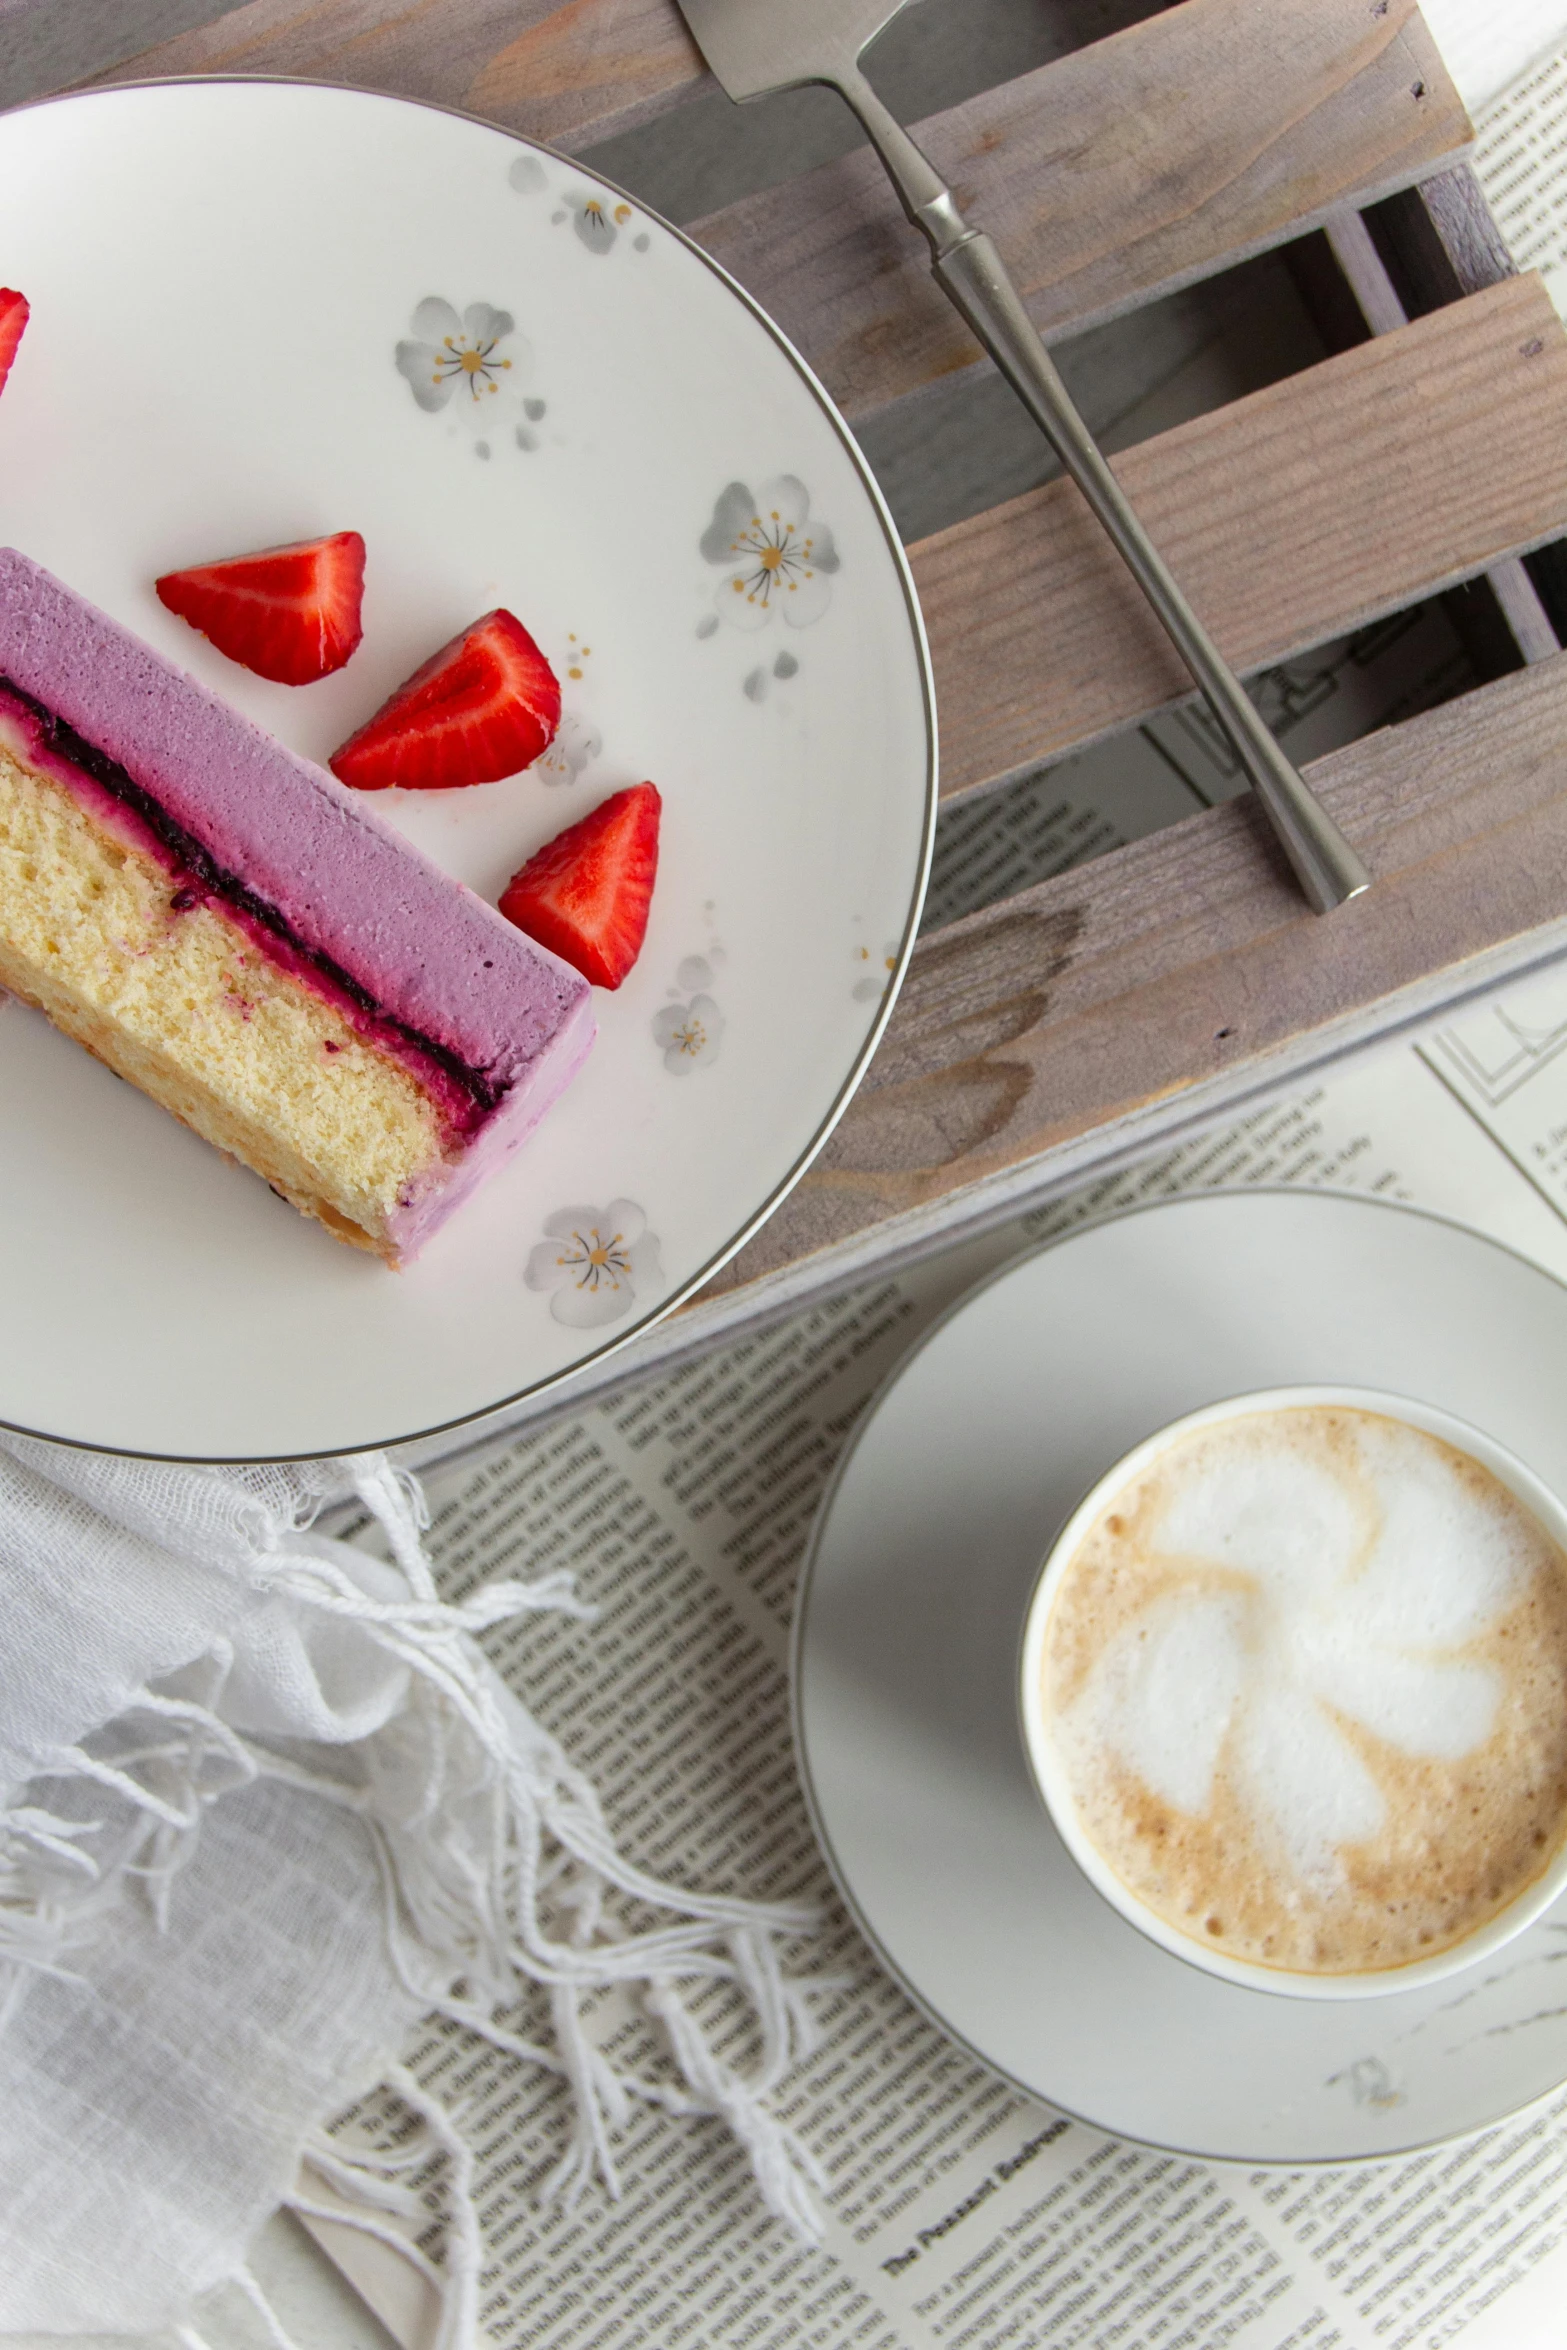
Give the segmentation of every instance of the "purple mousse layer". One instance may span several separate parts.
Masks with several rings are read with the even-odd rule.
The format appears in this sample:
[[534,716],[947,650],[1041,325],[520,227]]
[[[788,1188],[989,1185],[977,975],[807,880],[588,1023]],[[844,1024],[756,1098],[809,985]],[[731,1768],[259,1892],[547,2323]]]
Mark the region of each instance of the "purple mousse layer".
[[[364,990],[352,990],[325,960],[308,956],[273,921],[263,920],[213,886],[172,844],[125,794],[131,782],[59,721],[0,680],[0,747],[65,785],[103,827],[163,868],[177,884],[171,909],[180,916],[213,899],[268,959],[328,1002],[361,1036],[404,1063],[440,1108],[451,1139],[467,1139],[496,1109],[495,1099],[451,1056],[426,1045],[404,1025],[381,1016]],[[108,766],[121,788],[109,789],[91,770]],[[200,850],[188,844],[199,863],[207,862]]]
[[487,1147],[465,1160],[460,1188],[442,1187],[439,1212],[416,1219],[427,1230],[537,1123],[594,1040],[588,982],[424,857],[330,774],[292,753],[24,555],[0,548],[0,676],[60,727],[50,748],[113,793],[115,768],[164,816],[179,864],[178,835],[200,845],[203,883],[258,923],[271,952],[281,943],[427,1049],[458,1076],[484,1116]]

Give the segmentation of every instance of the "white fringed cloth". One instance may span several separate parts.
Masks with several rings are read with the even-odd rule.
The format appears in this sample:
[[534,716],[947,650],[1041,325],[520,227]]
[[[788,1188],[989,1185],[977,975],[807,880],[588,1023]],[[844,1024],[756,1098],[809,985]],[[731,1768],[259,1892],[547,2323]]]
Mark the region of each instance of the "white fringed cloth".
[[[805,2158],[767,2102],[811,2038],[803,1986],[780,1969],[779,1946],[811,1926],[809,1911],[691,1894],[649,1879],[617,1852],[590,1785],[497,1677],[473,1636],[503,1618],[550,1608],[585,1614],[566,1576],[490,1584],[457,1606],[442,1604],[420,1541],[419,1489],[379,1455],[284,1469],[216,1471],[111,1459],[0,1436],[0,2333],[167,2334],[199,2346],[193,2305],[224,2283],[256,2296],[245,2247],[311,2162],[375,2234],[418,2209],[407,2175],[445,2146],[444,2345],[473,2344],[482,2253],[460,2133],[396,2062],[418,2018],[439,2011],[571,2081],[576,2121],[548,2193],[614,2192],[613,2137],[635,2098],[725,2119],[749,2149],[761,2195],[780,2220],[808,2237],[819,2232]],[[582,1997],[612,1982],[636,1986],[668,2053],[657,2078],[618,2076],[583,2030]],[[398,2091],[424,2126],[396,2158],[373,2159],[325,2125],[378,2083]],[[689,1996],[717,1978],[753,2004],[758,2062],[744,2077],[718,2060]],[[356,1494],[382,1524],[395,1565],[315,1530],[323,1507]],[[543,2047],[499,2027],[533,1985],[547,1987],[553,2039]]]

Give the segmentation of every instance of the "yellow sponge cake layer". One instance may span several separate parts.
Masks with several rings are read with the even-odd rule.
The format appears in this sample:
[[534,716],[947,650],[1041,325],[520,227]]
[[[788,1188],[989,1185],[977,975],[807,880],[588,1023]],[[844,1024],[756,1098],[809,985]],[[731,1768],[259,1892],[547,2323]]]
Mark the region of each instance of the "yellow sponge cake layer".
[[63,782],[33,766],[0,731],[0,984],[43,1010],[52,1021],[210,1142],[239,1159],[339,1237],[397,1261],[389,1228],[394,1212],[457,1155],[440,1110],[406,1063],[365,1036],[326,995],[274,959],[216,899],[196,896],[132,838],[101,818]]

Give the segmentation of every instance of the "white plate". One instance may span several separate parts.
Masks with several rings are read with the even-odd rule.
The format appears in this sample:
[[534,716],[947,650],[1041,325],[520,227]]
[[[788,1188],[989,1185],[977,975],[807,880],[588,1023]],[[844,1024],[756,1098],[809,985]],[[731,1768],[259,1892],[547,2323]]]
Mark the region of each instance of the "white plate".
[[[586,1068],[523,1154],[400,1276],[333,1242],[14,1002],[0,1012],[0,1421],[91,1446],[196,1458],[260,1458],[373,1446],[456,1422],[553,1381],[666,1311],[741,1243],[819,1148],[867,1061],[913,938],[934,819],[934,728],[924,639],[898,538],[850,435],[803,364],[748,299],[686,240],[577,166],[464,117],[379,96],[296,84],[187,82],[78,94],[0,120],[3,273],[34,309],[0,412],[0,540],[20,546],[303,753],[324,758],[426,654],[497,602],[516,610],[562,674],[567,712],[555,767],[463,793],[383,795],[384,813],[453,872],[492,898],[530,851],[620,785],[652,776],[666,799],[660,876],[642,960],[618,994],[596,994],[602,1034]],[[152,579],[168,567],[348,526],[368,541],[365,642],[343,673],[303,690],[268,684],[226,660],[155,601]],[[753,605],[702,543],[729,484],[813,544],[788,595]],[[530,1288],[528,1262],[564,1209],[625,1239],[618,1281]],[[460,373],[445,406],[427,408],[444,334],[491,340],[491,377]]]
[[1496,1244],[1438,1218],[1360,1197],[1262,1190],[1185,1198],[1098,1223],[1000,1272],[940,1321],[884,1387],[841,1465],[818,1521],[797,1615],[795,1720],[815,1826],[848,1901],[890,1969],[938,2022],[1016,2086],[1111,2133],[1205,2158],[1292,2165],[1382,2157],[1493,2124],[1567,2078],[1567,1899],[1490,1962],[1423,1991],[1317,2004],[1227,1985],[1155,1947],[1094,1892],[1057,1839],[1029,1778],[1017,1722],[1016,1674],[1022,1614],[1043,1553],[1070,1511],[1114,1460],[1157,1427],[1220,1397],[1283,1385],[1346,1382],[1440,1405],[1500,1439],[1559,1493],[1567,1493],[1567,1287]]

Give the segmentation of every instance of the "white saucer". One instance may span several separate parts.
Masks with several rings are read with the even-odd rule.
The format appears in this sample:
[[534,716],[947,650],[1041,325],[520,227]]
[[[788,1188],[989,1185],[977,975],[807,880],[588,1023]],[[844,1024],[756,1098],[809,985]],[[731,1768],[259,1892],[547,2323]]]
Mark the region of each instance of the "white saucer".
[[1404,1207],[1328,1193],[1262,1189],[1186,1197],[1091,1225],[1001,1271],[950,1310],[897,1370],[867,1415],[823,1503],[803,1581],[796,1628],[796,1729],[807,1793],[820,1840],[859,1925],[913,1998],[945,2029],[1020,2089],[1110,2133],[1207,2159],[1290,2165],[1338,2163],[1411,2150],[1496,2123],[1567,2078],[1567,1899],[1490,1962],[1424,1991],[1318,2004],[1225,1985],[1154,1946],[1105,1904],[1066,1854],[1032,1788],[1017,1724],[1015,1683],[1021,1615],[1043,1552],[1073,1506],[1119,1455],[1158,1426],[1220,1397],[1287,1384],[1343,1382],[1435,1403],[1496,1436],[1558,1492],[1567,1492],[1567,1286],[1473,1231]]

